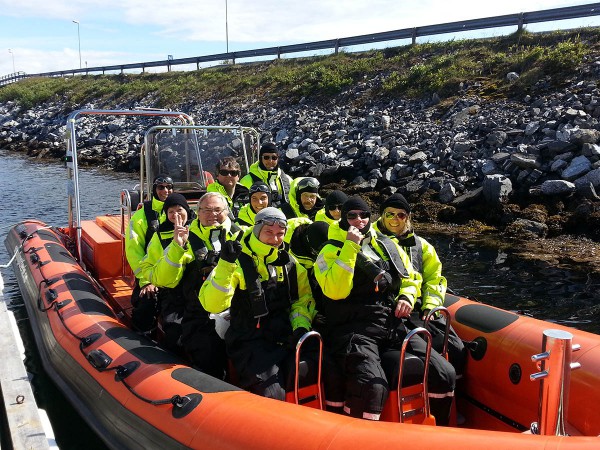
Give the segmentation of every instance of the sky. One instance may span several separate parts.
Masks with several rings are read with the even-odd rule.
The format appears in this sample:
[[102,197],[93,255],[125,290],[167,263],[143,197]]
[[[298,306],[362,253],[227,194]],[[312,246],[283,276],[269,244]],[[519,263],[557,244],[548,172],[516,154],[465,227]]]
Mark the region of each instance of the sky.
[[[93,67],[160,60],[208,55],[236,51],[317,41],[464,20],[594,3],[580,0],[412,0],[253,0],[0,0],[0,77],[19,71],[34,73],[73,69],[81,67]],[[600,16],[526,26],[531,31],[600,25]],[[435,37],[420,38],[418,42],[503,35],[516,30],[509,28]],[[368,49],[410,44],[408,40],[369,45]],[[175,66],[174,70],[192,70],[195,66]],[[367,48],[349,47],[348,52]],[[158,68],[151,71],[161,71],[165,68]]]

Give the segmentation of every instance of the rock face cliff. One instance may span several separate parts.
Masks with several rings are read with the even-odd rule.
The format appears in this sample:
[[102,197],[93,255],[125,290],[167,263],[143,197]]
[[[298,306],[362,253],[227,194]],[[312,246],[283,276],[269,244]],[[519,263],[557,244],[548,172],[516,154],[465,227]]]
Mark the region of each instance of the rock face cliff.
[[[528,94],[511,99],[494,100],[473,94],[467,87],[452,101],[441,102],[436,94],[424,100],[367,97],[366,93],[379,82],[377,77],[364,81],[325,101],[306,99],[293,103],[256,96],[238,100],[196,100],[172,107],[190,114],[198,124],[239,124],[259,128],[265,140],[275,141],[282,152],[285,170],[293,176],[312,175],[321,179],[324,185],[334,184],[351,193],[362,193],[375,203],[395,191],[403,192],[411,202],[418,203],[417,218],[463,223],[474,219],[500,227],[513,234],[525,236],[553,236],[563,233],[582,233],[600,239],[600,93],[596,81],[600,68],[600,61],[591,60],[576,77],[556,89],[545,79],[538,81]],[[67,114],[66,100],[58,100],[26,110],[11,102],[0,104],[0,148],[27,153],[33,157],[59,158],[64,155],[63,138]],[[105,119],[100,133],[97,127],[82,127],[80,163],[105,166],[120,171],[136,171],[139,166],[138,156],[145,126],[141,123],[125,127],[125,121]],[[148,100],[126,105],[109,105],[118,108],[154,105]],[[100,107],[89,103],[80,108]]]

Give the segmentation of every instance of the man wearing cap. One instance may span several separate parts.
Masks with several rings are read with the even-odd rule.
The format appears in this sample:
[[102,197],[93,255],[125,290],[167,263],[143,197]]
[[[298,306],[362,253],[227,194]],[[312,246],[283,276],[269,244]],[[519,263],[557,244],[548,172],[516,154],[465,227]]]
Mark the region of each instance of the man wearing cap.
[[300,337],[311,328],[311,323],[314,313],[314,303],[306,271],[282,246],[287,225],[287,221],[281,210],[268,206],[257,214],[255,225],[244,233],[240,241],[228,240],[223,247],[218,264],[200,290],[199,299],[206,310],[213,313],[218,313],[230,308],[230,325],[225,335],[226,350],[238,374],[241,387],[257,394],[280,400],[285,400],[286,369],[293,360],[293,350]]
[[262,144],[259,153],[259,160],[251,165],[249,171],[239,182],[249,189],[254,182],[258,181],[262,181],[270,187],[272,195],[272,203],[274,207],[278,207],[287,202],[290,189],[291,177],[283,172],[279,165],[279,155],[275,143],[267,142]]
[[253,183],[249,191],[249,202],[240,209],[238,216],[235,222],[242,227],[245,228],[253,226],[255,222],[255,218],[256,214],[266,207],[271,206],[271,191],[268,185],[261,181]]
[[323,201],[319,195],[318,191],[320,184],[316,178],[310,177],[302,177],[294,179],[291,183],[288,203],[281,206],[281,209],[288,219],[299,217],[309,218],[313,222],[317,213],[324,205]]
[[[420,276],[413,270],[407,255],[396,243],[373,230],[371,223],[371,212],[369,206],[359,197],[352,197],[343,204],[340,221],[329,226],[329,239],[321,251],[315,264],[315,275],[324,295],[324,312],[327,330],[327,343],[346,381],[343,402],[329,405],[343,407],[344,412],[350,416],[371,420],[379,420],[392,383],[382,366],[382,356],[391,351],[399,353],[407,331],[402,321],[409,315],[420,292]],[[455,373],[453,368],[438,352],[432,351],[428,379],[430,398],[444,398],[444,403],[432,403],[432,411],[440,424],[448,423],[451,401],[455,384]],[[426,357],[426,342],[417,337],[409,344],[409,352],[421,359]],[[335,390],[337,382],[330,386]]]
[[339,190],[334,190],[327,195],[325,199],[325,204],[324,208],[318,211],[315,217],[314,221],[322,221],[326,222],[330,225],[335,222],[339,221],[341,217],[341,208],[344,203],[349,197],[343,192]]
[[[442,274],[442,264],[433,245],[423,238],[416,235],[412,226],[410,205],[403,195],[396,193],[385,199],[380,206],[381,217],[374,223],[374,228],[398,243],[407,254],[415,271],[422,276],[421,295],[417,300],[415,310],[411,313],[410,320],[406,322],[409,329],[424,325],[423,321],[429,312],[436,307],[443,306],[447,287],[447,280]],[[459,375],[462,373],[466,359],[466,350],[463,343],[451,326],[449,330],[448,350],[449,359]],[[445,317],[440,316],[430,322],[434,326],[430,328],[433,340],[433,348],[439,352],[443,351],[446,322]]]
[[155,313],[155,302],[153,298],[156,293],[156,287],[150,283],[145,284],[142,289],[139,282],[140,276],[140,264],[146,253],[147,247],[153,235],[157,231],[160,224],[165,221],[166,216],[163,212],[164,201],[173,191],[173,181],[168,175],[158,174],[153,181],[152,196],[151,200],[144,201],[141,207],[131,216],[125,236],[125,251],[127,260],[136,278],[136,284],[133,291],[131,301],[133,306],[132,319],[134,326],[140,331],[149,331],[153,326],[153,320]]
[[230,219],[235,220],[241,207],[248,202],[248,188],[239,183],[241,171],[240,165],[235,158],[231,156],[227,156],[218,161],[216,165],[216,181],[207,185],[207,192],[220,192],[227,200],[230,212]]

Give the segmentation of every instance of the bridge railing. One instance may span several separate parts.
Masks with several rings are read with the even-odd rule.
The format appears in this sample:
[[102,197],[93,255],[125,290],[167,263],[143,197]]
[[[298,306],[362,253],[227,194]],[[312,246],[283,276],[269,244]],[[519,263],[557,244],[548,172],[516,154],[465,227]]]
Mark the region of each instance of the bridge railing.
[[519,31],[527,24],[539,23],[596,16],[600,15],[600,2],[590,4],[519,13],[410,28],[370,34],[290,45],[239,51],[192,57],[145,62],[76,69],[30,74],[18,73],[5,76],[0,78],[0,86],[29,77],[69,76],[79,74],[91,74],[118,71],[122,73],[126,70],[141,69],[144,73],[146,68],[161,67],[167,67],[167,71],[171,70],[172,66],[195,64],[198,70],[201,63],[221,61],[235,61],[241,59],[268,56],[275,56],[279,59],[282,55],[310,51],[333,49],[336,55],[341,47],[349,47],[395,40],[412,39],[412,44],[416,43],[416,39],[421,37],[494,28],[516,26]]

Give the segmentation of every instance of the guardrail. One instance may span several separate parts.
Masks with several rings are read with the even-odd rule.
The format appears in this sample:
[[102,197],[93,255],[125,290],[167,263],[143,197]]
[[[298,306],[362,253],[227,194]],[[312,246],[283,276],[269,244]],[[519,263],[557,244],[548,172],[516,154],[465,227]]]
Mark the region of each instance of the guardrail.
[[411,39],[413,44],[420,37],[493,28],[517,26],[520,31],[525,24],[529,24],[596,16],[600,15],[600,3],[589,4],[513,14],[417,27],[364,35],[283,46],[216,54],[185,58],[87,68],[74,69],[33,74],[25,74],[21,72],[0,78],[0,86],[29,77],[40,77],[67,76],[79,74],[104,73],[114,71],[123,72],[130,69],[141,69],[144,73],[146,68],[159,67],[166,67],[169,72],[172,66],[191,64],[195,64],[199,71],[201,62],[230,61],[234,63],[238,59],[266,56],[275,56],[279,59],[281,55],[301,52],[330,49],[334,49],[336,55],[341,47],[347,47],[394,40]]

